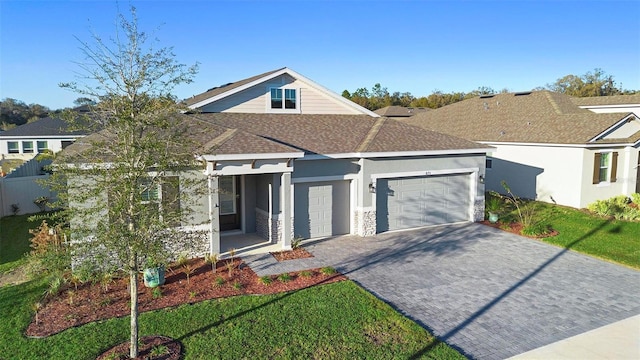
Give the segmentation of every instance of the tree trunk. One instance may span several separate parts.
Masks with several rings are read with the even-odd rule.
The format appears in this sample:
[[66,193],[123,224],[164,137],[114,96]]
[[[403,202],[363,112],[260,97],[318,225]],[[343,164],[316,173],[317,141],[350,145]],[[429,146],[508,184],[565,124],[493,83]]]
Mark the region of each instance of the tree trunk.
[[131,255],[131,260],[129,273],[130,279],[130,305],[131,309],[130,318],[130,358],[135,359],[138,355],[138,306],[137,283],[137,260],[135,255]]

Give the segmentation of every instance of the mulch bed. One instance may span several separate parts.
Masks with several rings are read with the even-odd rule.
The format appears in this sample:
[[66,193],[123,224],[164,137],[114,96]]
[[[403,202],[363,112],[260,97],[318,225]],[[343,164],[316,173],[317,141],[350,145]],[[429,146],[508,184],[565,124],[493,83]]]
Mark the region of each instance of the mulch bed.
[[309,258],[314,256],[305,249],[300,247],[294,249],[290,250],[275,252],[271,252],[271,254],[278,262],[289,260],[303,258]]
[[[145,360],[149,359],[160,360],[177,360],[181,358],[182,354],[182,347],[181,343],[168,337],[155,335],[157,336],[147,336],[139,338],[138,355],[134,360]],[[96,360],[122,360],[131,359],[129,356],[129,340],[110,349],[96,358]],[[162,347],[165,351],[160,354],[153,354],[154,348],[156,351]]]
[[[312,286],[346,280],[345,276],[339,273],[328,275],[321,273],[320,269],[308,269],[303,276],[296,272],[289,273],[291,279],[287,282],[278,281],[274,275],[270,284],[264,285],[255,273],[239,258],[222,260],[217,263],[216,272],[201,258],[189,260],[189,265],[193,270],[188,279],[182,267],[174,267],[167,270],[165,284],[159,287],[162,296],[154,296],[153,289],[145,287],[140,276],[138,285],[139,311],[143,312],[181,305],[187,303],[194,303],[210,299],[249,294],[271,294],[296,290]],[[65,285],[58,295],[45,301],[37,315],[37,323],[35,317],[26,330],[26,335],[30,337],[45,337],[62,331],[69,328],[100,320],[130,315],[128,277],[115,280],[106,288],[99,284],[85,284],[76,288],[70,284]]]
[[537,239],[551,237],[559,234],[558,230],[552,229],[548,233],[536,236],[526,235],[522,234],[523,225],[517,222],[507,223],[500,222],[492,223],[487,220],[479,222],[485,225],[489,226],[519,235],[531,238]]

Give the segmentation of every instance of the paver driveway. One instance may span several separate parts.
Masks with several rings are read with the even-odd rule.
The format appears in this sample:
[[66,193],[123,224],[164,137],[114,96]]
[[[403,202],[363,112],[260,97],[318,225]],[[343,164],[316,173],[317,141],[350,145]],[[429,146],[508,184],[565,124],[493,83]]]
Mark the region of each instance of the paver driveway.
[[610,323],[640,314],[640,272],[475,223],[468,223],[365,237],[347,236],[322,240],[304,246],[316,256],[315,260],[334,267],[403,313],[426,327],[442,340],[457,348],[471,359],[504,359]]

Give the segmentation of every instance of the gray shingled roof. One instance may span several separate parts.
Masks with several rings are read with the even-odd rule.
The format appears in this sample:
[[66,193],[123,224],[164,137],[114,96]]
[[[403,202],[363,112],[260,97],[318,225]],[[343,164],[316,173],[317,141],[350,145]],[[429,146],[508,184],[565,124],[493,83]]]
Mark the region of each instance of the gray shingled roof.
[[[331,154],[365,152],[398,152],[473,149],[488,148],[483,145],[463,139],[420,129],[388,118],[375,118],[364,115],[267,114],[223,113],[203,113],[189,115],[195,118],[226,129],[237,129],[276,143],[301,150],[308,154]],[[229,141],[229,147],[226,151],[233,152],[236,146],[238,153],[245,153],[241,146]]]
[[378,110],[373,111],[380,116],[393,117],[409,117],[421,112],[426,112],[432,109],[419,107],[417,108],[412,107],[394,106],[387,106]]
[[[501,94],[472,98],[402,120],[403,122],[475,141],[496,142],[557,143],[570,144],[585,144],[629,114],[597,114],[575,105],[572,98],[562,94],[545,91],[534,92]],[[638,133],[628,138],[617,140],[621,143],[638,141]]]
[[72,131],[68,130],[68,124],[62,119],[55,117],[47,117],[14,128],[0,133],[0,137],[11,136],[35,137],[48,136],[63,136],[67,135],[71,136],[80,135],[85,135],[87,132],[79,131]]
[[606,105],[612,105],[635,104],[640,104],[640,93],[629,95],[600,96],[594,97],[572,97],[571,99],[573,103],[579,106],[586,106],[593,105],[591,106]]
[[[187,115],[177,115],[179,124],[187,129],[185,136],[192,141],[193,153],[202,154],[265,154],[298,152],[299,150],[283,144],[250,133],[239,129],[226,127],[206,121]],[[83,162],[82,156],[85,151],[91,147],[93,143],[107,141],[112,135],[106,130],[102,130],[79,140],[65,149],[58,158],[56,162]],[[110,155],[104,154],[102,161],[109,161]]]
[[185,104],[188,106],[195,104],[199,102],[218,95],[254,81],[263,77],[268,76],[276,72],[283,70],[285,68],[281,68],[258,75],[245,79],[215,87],[204,92],[200,94],[196,95],[184,100]]

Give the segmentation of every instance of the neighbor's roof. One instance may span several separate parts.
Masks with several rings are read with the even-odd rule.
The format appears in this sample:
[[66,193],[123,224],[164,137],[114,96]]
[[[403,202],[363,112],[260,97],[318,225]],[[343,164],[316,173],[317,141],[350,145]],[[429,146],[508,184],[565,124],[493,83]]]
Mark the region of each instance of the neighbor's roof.
[[591,97],[572,97],[571,99],[573,103],[579,106],[591,106],[614,105],[635,104],[640,105],[640,93],[635,93],[637,94],[627,95],[601,96]]
[[[531,92],[498,94],[478,97],[459,102],[402,120],[406,123],[476,141],[491,142],[552,143],[556,144],[585,144],[630,114],[598,114],[574,105],[573,98],[563,94],[546,91]],[[624,143],[638,141],[640,134],[634,134],[628,138],[615,140],[607,139],[608,143]]]
[[373,111],[380,116],[395,117],[409,117],[414,115],[417,113],[429,111],[430,109],[422,107],[414,107],[392,106],[387,106],[378,110]]
[[74,131],[69,130],[68,124],[62,119],[55,117],[46,117],[14,128],[0,133],[0,137],[33,137],[56,136],[72,136],[85,135],[86,132],[76,130]]
[[[241,134],[246,133],[288,148],[293,148],[308,154],[332,154],[386,152],[437,151],[483,149],[490,148],[471,141],[418,128],[387,118],[376,118],[365,115],[250,114],[240,113],[201,113],[189,115],[204,122],[227,129],[237,129]],[[227,141],[224,148],[212,148],[215,154],[228,153],[250,153],[241,142]]]

